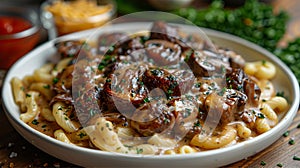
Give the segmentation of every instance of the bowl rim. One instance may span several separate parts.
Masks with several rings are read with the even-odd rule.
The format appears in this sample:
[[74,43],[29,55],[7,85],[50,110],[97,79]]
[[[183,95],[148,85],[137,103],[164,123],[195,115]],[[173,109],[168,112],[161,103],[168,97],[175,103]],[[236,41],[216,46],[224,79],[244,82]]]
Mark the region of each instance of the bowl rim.
[[[16,33],[10,34],[0,35],[0,40],[17,39],[28,37],[36,33],[40,30],[39,18],[37,12],[32,9],[28,8],[21,7],[17,6],[5,5],[1,5],[0,8],[0,13],[5,12],[10,12],[19,15],[15,17],[19,17],[24,19],[29,22],[30,22],[31,26],[30,28]],[[24,16],[22,16],[25,12],[29,17],[31,19],[24,18]],[[7,15],[2,15],[5,16]],[[0,16],[2,16],[1,14]],[[9,15],[8,17],[10,17]]]
[[[5,112],[8,118],[18,124],[18,126],[25,127],[26,130],[42,139],[45,139],[51,143],[53,143],[64,149],[75,150],[81,151],[103,156],[117,158],[121,156],[125,158],[141,158],[147,160],[173,160],[175,159],[180,160],[188,158],[189,159],[197,158],[205,156],[205,157],[236,150],[241,149],[249,144],[255,143],[259,143],[272,136],[273,136],[274,132],[278,132],[284,128],[285,129],[289,126],[296,115],[298,110],[300,99],[299,86],[298,82],[296,78],[290,69],[280,60],[270,52],[263,48],[253,43],[239,37],[226,33],[218,31],[205,28],[201,28],[210,38],[215,36],[227,40],[236,42],[237,41],[242,45],[255,50],[265,56],[276,64],[288,77],[291,82],[292,91],[295,96],[290,104],[290,108],[277,125],[270,130],[258,136],[248,140],[235,144],[231,146],[212,150],[198,152],[189,154],[179,155],[135,155],[123,154],[110,152],[70,145],[63,142],[59,141],[52,137],[50,137],[35,130],[19,119],[13,117],[6,106],[7,102],[6,102],[4,89],[8,89],[7,84],[9,84],[8,77],[12,75],[12,71],[20,64],[25,61],[32,59],[33,55],[37,54],[51,46],[56,39],[47,42],[34,50],[26,56],[17,61],[11,68],[7,73],[3,84],[6,84],[2,88],[2,105]],[[95,31],[95,29],[91,29],[63,36],[57,39],[70,38],[75,37],[83,32],[87,34]],[[145,22],[139,22],[135,23],[144,26]],[[117,23],[125,25],[134,23]],[[279,137],[280,135],[276,135]],[[263,150],[264,148],[260,149]]]

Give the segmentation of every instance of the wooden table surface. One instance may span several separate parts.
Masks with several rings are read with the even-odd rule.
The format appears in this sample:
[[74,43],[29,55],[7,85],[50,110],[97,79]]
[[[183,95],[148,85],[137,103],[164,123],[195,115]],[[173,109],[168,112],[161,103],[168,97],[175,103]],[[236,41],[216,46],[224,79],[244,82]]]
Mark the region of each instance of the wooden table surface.
[[[77,166],[63,161],[49,155],[38,149],[29,143],[14,130],[8,121],[4,113],[2,108],[0,108],[0,167],[6,168],[7,167],[79,167]],[[282,136],[273,144],[264,150],[255,155],[240,161],[223,167],[272,167],[280,167],[280,163],[283,167],[292,168],[300,167],[300,161],[293,160],[294,155],[300,157],[300,109],[297,115],[289,129],[290,133],[287,137]],[[277,10],[283,9],[289,12],[291,19],[287,27],[287,32],[282,41],[282,45],[285,45],[287,41],[291,40],[295,37],[300,35],[300,0],[291,0],[287,1],[283,0],[276,0],[271,3]],[[0,69],[0,87],[6,71]],[[293,146],[289,144],[290,139],[294,139],[295,143]],[[262,166],[262,162],[266,165]]]

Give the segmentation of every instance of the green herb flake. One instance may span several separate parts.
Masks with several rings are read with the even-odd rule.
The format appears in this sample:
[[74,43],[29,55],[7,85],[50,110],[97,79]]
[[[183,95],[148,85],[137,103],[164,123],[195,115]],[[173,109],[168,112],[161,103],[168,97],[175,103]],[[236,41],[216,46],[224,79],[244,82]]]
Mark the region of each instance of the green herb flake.
[[265,66],[267,62],[266,60],[262,60],[262,65]]
[[200,88],[201,87],[201,83],[197,83],[194,85],[196,88]]
[[283,135],[285,137],[287,137],[289,135],[290,131],[286,131]]
[[26,92],[26,97],[31,97],[31,95],[27,93]]
[[43,88],[48,89],[50,89],[50,85],[48,84],[46,85],[44,85]]
[[80,132],[79,137],[82,138],[88,135],[86,133]]
[[54,84],[58,83],[59,80],[56,76],[55,79],[54,77],[52,81],[53,83]]
[[300,157],[299,157],[295,155],[294,157],[293,155],[293,160],[300,161]]
[[143,153],[143,149],[141,148],[137,148],[136,151],[137,154],[139,154]]
[[265,118],[264,114],[260,113],[256,114],[259,116],[257,117],[261,119]]
[[297,126],[298,130],[300,128],[300,124],[298,124]]
[[162,76],[163,74],[164,73],[160,70],[158,69],[154,69],[150,71],[152,75],[157,76]]
[[32,123],[34,125],[38,125],[39,123],[36,119],[32,120],[31,124]]
[[291,138],[288,143],[290,144],[288,145],[294,145],[295,143],[294,139]]
[[219,96],[223,96],[227,89],[225,86],[223,89],[222,87],[222,90],[217,93]]
[[265,161],[261,161],[260,164],[260,165],[265,166],[266,164],[266,162]]
[[195,124],[194,122],[194,127],[201,127],[201,125],[199,121],[198,120]]
[[151,102],[150,101],[148,97],[147,97],[143,100],[144,102],[145,103]]
[[279,163],[275,166],[279,167],[283,167],[283,164],[281,163]]
[[282,92],[278,92],[277,91],[276,96],[283,97],[284,97],[284,91],[280,91]]

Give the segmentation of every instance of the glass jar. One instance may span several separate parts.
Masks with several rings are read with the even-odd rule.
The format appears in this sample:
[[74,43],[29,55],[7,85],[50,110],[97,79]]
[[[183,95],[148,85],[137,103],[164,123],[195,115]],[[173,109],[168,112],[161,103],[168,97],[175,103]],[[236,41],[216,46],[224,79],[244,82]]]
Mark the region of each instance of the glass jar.
[[102,25],[111,20],[115,16],[116,12],[116,6],[114,0],[71,0],[73,1],[67,0],[48,0],[41,5],[41,19],[44,27],[48,30],[49,38],[50,39],[63,35],[75,32],[93,28],[98,27]]

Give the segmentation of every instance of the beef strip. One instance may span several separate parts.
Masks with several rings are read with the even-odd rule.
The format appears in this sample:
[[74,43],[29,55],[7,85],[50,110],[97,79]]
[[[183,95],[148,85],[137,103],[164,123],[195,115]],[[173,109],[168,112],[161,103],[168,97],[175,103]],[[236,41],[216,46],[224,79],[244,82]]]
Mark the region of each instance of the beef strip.
[[207,50],[203,50],[205,51],[195,51],[189,56],[191,57],[186,58],[187,63],[190,67],[196,77],[208,77],[221,75],[227,72],[231,72],[231,67],[230,67],[228,58],[224,57],[220,55]]
[[233,69],[231,73],[227,73],[226,75],[226,79],[227,87],[230,88],[235,89],[244,93],[248,98],[247,103],[248,105],[253,107],[257,107],[259,103],[259,99],[260,97],[261,91],[257,84],[245,74],[245,72],[241,69]]

